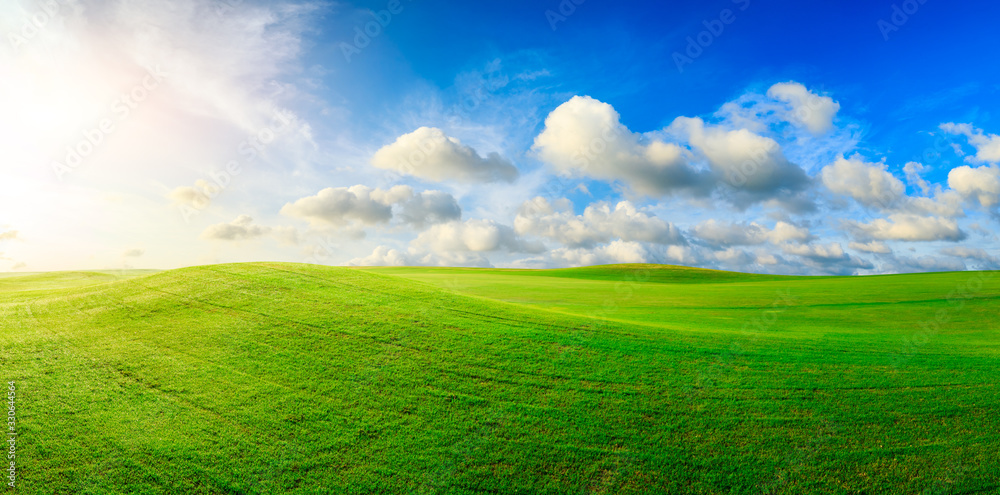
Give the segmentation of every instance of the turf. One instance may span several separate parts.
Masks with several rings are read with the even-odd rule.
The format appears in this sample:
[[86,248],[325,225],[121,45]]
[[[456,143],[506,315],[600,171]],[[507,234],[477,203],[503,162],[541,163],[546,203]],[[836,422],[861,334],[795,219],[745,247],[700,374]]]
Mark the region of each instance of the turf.
[[280,263],[257,263],[196,267],[115,279],[66,274],[0,278],[0,379],[18,383],[18,493],[723,493],[993,493],[1000,489],[1000,344],[1000,276],[995,272],[820,278],[764,276],[642,265],[547,271],[404,268],[363,270]]

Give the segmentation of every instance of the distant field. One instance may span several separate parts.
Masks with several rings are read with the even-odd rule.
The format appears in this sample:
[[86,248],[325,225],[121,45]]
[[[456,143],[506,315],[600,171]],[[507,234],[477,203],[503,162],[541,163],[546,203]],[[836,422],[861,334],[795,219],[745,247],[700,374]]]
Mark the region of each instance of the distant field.
[[967,272],[866,277],[779,277],[650,265],[624,265],[541,271],[526,270],[395,268],[353,269],[282,263],[253,263],[195,267],[157,273],[73,272],[0,277],[0,381],[17,381],[19,493],[234,493],[498,493],[542,494],[694,493],[711,494],[886,493],[1000,493],[1000,272]]

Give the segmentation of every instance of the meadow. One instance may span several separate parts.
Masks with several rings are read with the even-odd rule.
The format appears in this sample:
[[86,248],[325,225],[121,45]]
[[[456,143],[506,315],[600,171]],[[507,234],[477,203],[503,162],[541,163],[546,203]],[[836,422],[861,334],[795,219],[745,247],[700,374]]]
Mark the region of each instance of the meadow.
[[17,494],[260,494],[283,493],[599,494],[1000,493],[1000,272],[967,272],[851,277],[781,277],[655,265],[619,265],[557,270],[426,268],[347,268],[285,263],[246,263],[195,267],[159,272],[63,272],[0,276],[0,381],[17,385]]

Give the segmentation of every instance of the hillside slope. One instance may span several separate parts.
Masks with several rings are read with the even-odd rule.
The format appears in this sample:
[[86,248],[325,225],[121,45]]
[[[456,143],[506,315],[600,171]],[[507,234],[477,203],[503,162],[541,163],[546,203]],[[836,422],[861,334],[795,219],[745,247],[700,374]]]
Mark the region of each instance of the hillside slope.
[[[3,381],[17,381],[20,493],[554,493],[915,493],[929,488],[968,493],[1000,486],[1000,388],[996,333],[1000,277],[982,277],[968,298],[948,300],[956,281],[947,277],[921,284],[886,278],[813,286],[780,281],[740,282],[744,288],[716,294],[698,310],[697,284],[660,284],[665,292],[643,299],[647,285],[635,286],[626,298],[612,279],[559,279],[558,290],[578,314],[498,301],[375,272],[283,263],[256,263],[188,268],[90,286],[0,293]],[[686,303],[687,320],[661,321],[637,317],[652,298],[669,296]],[[868,313],[855,314],[866,293],[844,294],[864,286],[884,299]],[[921,335],[919,318],[942,312],[948,318]],[[834,310],[844,297],[859,299],[850,311]],[[521,292],[537,297],[546,287],[528,284]],[[584,315],[586,305],[612,314]]]

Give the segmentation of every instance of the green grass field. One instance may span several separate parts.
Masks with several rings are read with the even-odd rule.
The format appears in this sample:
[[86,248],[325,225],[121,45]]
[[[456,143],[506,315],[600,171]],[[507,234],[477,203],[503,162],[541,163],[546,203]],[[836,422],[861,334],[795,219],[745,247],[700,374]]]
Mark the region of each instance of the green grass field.
[[0,380],[16,382],[17,494],[250,494],[291,493],[594,494],[649,493],[757,494],[839,493],[962,494],[1000,492],[1000,272],[970,272],[861,277],[778,277],[648,265],[626,265],[549,271],[406,268],[353,269],[282,263],[254,263],[196,267],[162,272],[55,273],[0,277]]

